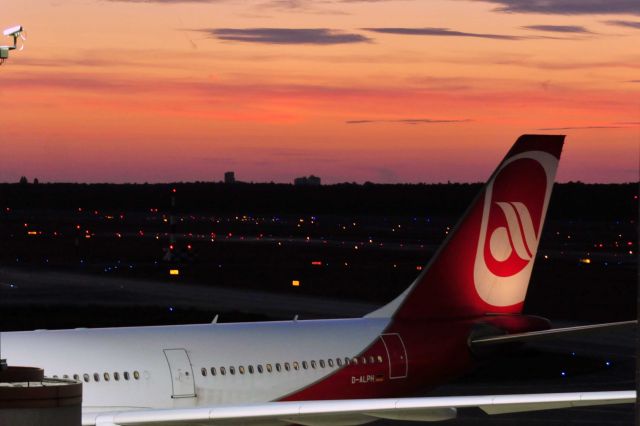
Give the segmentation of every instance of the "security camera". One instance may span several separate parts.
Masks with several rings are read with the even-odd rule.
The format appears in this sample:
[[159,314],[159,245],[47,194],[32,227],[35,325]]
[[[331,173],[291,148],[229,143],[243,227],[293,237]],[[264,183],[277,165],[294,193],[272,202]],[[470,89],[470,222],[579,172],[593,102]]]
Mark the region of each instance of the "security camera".
[[22,25],[18,25],[5,29],[2,35],[14,38],[13,39],[13,45],[4,45],[0,46],[0,66],[9,56],[9,51],[14,50],[18,48],[18,38],[22,39],[21,40],[21,44],[19,50],[22,50],[24,46],[24,42],[26,39]]
[[21,25],[11,27],[4,30],[3,33],[4,36],[11,36],[16,37],[20,35],[23,31],[23,29]]

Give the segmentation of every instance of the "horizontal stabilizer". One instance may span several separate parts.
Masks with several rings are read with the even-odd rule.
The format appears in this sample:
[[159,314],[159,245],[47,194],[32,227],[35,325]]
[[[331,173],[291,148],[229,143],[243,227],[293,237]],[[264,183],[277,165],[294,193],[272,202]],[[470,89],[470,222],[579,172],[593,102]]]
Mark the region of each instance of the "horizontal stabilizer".
[[485,337],[481,337],[474,339],[470,342],[471,347],[476,347],[488,345],[521,342],[526,342],[530,341],[574,336],[606,331],[610,331],[623,328],[637,326],[637,319],[630,321],[616,322],[552,329],[539,331],[501,335]]

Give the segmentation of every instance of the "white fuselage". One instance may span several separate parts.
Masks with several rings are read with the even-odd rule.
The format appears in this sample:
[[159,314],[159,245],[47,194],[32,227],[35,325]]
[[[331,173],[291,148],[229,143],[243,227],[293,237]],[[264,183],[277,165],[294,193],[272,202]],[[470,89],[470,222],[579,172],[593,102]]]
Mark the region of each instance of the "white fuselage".
[[391,320],[383,318],[362,318],[358,319],[219,324],[47,331],[11,332],[2,334],[2,352],[10,364],[36,366],[44,369],[47,376],[78,378],[84,383],[83,407],[92,410],[188,407],[196,406],[270,401],[279,399],[306,387],[335,372],[345,360],[360,353],[383,333]]

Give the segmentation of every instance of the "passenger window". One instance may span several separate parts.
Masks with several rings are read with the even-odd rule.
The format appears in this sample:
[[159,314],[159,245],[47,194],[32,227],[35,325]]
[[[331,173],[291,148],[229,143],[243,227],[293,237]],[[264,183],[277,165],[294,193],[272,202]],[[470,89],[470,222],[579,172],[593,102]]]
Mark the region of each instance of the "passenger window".
[[349,366],[351,362],[351,359],[347,357],[345,357],[344,362],[345,360],[345,365]]
[[231,375],[235,375],[235,367],[231,366],[229,367],[229,371]]
[[287,361],[285,364],[284,362],[284,367],[286,371],[290,371],[290,365]]
[[103,375],[105,381],[109,381],[110,380],[110,376],[108,372],[105,372]]
[[336,358],[336,362],[338,366],[342,366],[343,364],[343,362],[341,358]]
[[58,375],[53,375],[54,380],[55,379],[58,379]]
[[365,356],[362,356],[361,359],[362,364],[365,365],[367,364],[367,360]]
[[84,376],[83,377],[84,381],[88,383],[90,380],[90,375],[86,373],[82,375]]
[[78,374],[74,374],[73,376],[74,380],[79,381],[80,378]]
[[114,379],[117,381],[121,380],[120,379],[120,374],[118,372],[114,372],[113,375]]
[[202,376],[207,376],[207,372],[208,373],[206,368],[202,367],[204,368],[201,368],[201,372]]
[[280,363],[276,363],[275,366],[276,366],[276,370],[279,372],[281,371],[281,367]]
[[325,367],[325,362],[324,360],[320,360],[319,363],[320,367],[323,368]]
[[358,365],[358,359],[357,357],[353,357],[352,360],[351,360],[354,365]]
[[266,364],[266,368],[267,372],[271,373],[272,371],[272,365],[270,364]]
[[126,371],[122,374],[124,375],[124,379],[128,381],[130,378],[129,372]]
[[249,373],[252,374],[254,373],[254,367],[251,365],[249,365],[248,368]]
[[138,371],[134,371],[133,374],[133,376],[135,380],[139,380],[140,376],[139,372]]
[[373,356],[369,356],[369,363],[372,364],[375,362],[374,358]]
[[257,367],[258,372],[261,374],[263,373],[263,368],[261,364],[258,364]]
[[215,367],[211,367],[210,370],[212,376],[215,376],[216,374],[216,369]]
[[240,366],[239,365],[238,370],[240,374],[245,374],[245,370],[244,366]]
[[379,355],[377,357],[378,363],[382,363],[383,361],[383,357]]
[[94,373],[94,380],[95,382],[99,382],[100,381],[100,377],[98,373]]
[[226,371],[225,367],[220,367],[220,374],[222,375],[226,375]]
[[334,362],[333,359],[329,358],[331,359],[328,359],[327,364],[328,362],[329,367],[333,367],[334,366]]
[[306,369],[304,370],[308,369],[308,365],[307,361],[303,361],[302,364],[303,369]]
[[294,370],[299,370],[299,364],[296,360],[294,363],[293,361],[293,366]]
[[313,360],[311,362],[311,366],[314,370],[316,367],[316,362],[317,361]]
[[63,379],[67,379],[70,377],[66,374],[64,374],[63,377]]

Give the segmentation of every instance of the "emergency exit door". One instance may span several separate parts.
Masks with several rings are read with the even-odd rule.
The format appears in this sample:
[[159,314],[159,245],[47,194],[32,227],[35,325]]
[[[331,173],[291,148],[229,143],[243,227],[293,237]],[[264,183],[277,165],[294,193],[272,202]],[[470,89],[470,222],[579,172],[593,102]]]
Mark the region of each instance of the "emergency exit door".
[[405,346],[400,335],[396,333],[391,334],[384,334],[380,336],[387,352],[389,363],[389,379],[402,379],[407,377],[408,373],[408,360]]
[[172,398],[182,398],[195,397],[195,383],[191,364],[187,353],[185,349],[165,349],[164,353],[167,360],[172,381]]

